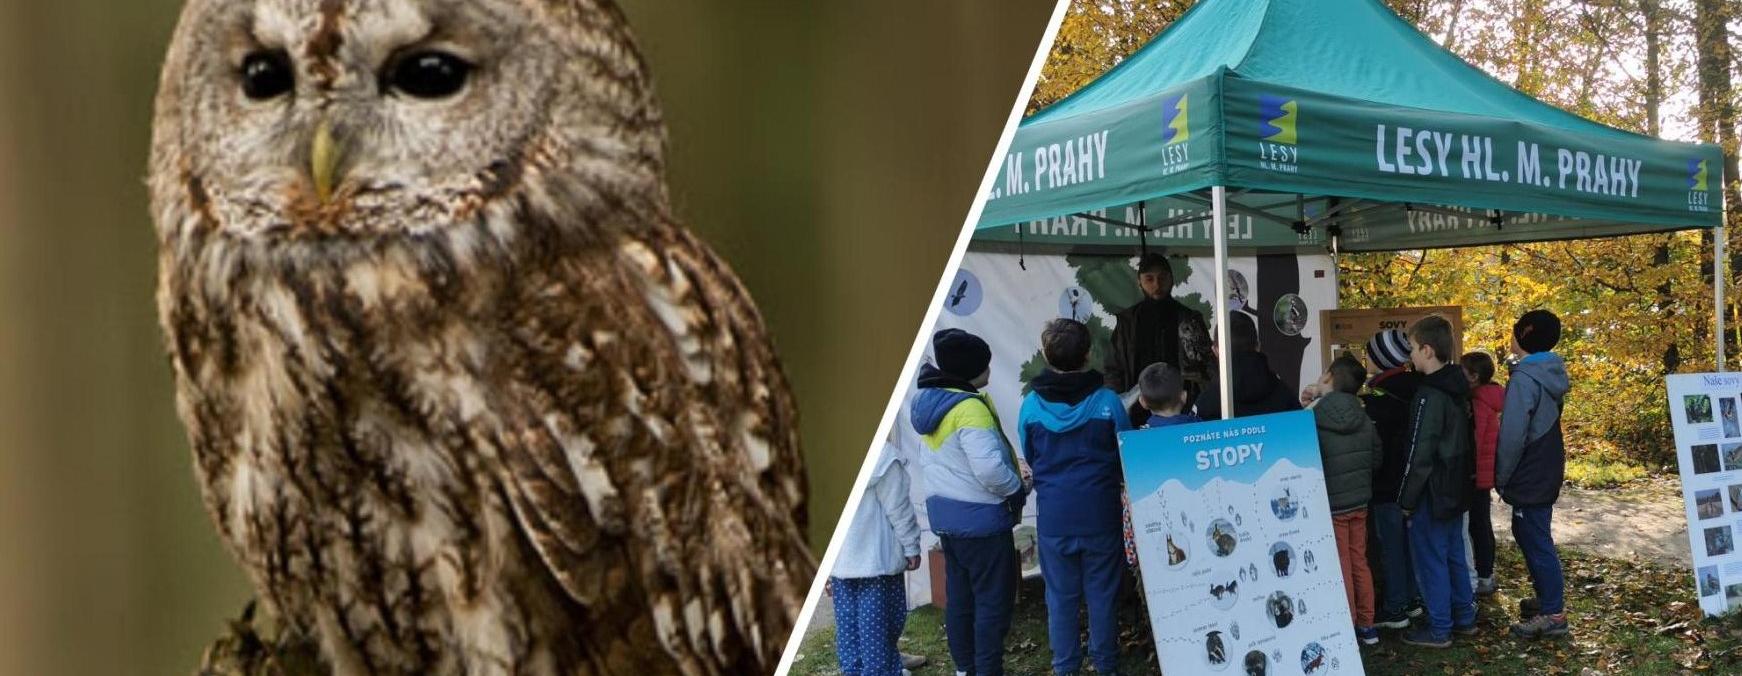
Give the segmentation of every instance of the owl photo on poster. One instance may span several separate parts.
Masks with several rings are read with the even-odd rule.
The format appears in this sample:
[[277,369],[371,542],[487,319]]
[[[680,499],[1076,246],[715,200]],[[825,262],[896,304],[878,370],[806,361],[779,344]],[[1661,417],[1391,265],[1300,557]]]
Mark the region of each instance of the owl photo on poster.
[[[608,0],[188,0],[164,66],[156,108],[149,183],[159,250],[158,310],[205,506],[229,551],[247,573],[262,608],[334,674],[710,675],[772,672],[816,567],[804,533],[806,492],[793,399],[757,309],[732,271],[674,218],[665,181],[665,127],[644,63],[620,10]],[[208,673],[248,672],[247,649],[208,651]]]

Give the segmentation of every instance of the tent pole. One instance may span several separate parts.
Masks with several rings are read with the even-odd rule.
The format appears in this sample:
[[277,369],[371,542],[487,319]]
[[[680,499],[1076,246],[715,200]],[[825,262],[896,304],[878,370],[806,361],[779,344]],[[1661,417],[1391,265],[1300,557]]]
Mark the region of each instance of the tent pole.
[[1216,270],[1214,307],[1216,332],[1215,341],[1218,365],[1219,395],[1223,420],[1234,418],[1231,375],[1231,358],[1229,336],[1227,229],[1226,224],[1226,187],[1218,185],[1212,188],[1212,201],[1214,261]]
[[1714,301],[1716,348],[1716,372],[1726,372],[1726,355],[1725,298],[1727,275],[1725,267],[1727,237],[1726,226],[1720,225],[1714,232]]

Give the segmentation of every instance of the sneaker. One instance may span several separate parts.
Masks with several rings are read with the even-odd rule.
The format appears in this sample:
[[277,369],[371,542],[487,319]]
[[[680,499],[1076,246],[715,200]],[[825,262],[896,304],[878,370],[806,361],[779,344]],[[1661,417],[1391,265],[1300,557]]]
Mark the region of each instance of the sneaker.
[[1452,643],[1450,636],[1435,636],[1431,629],[1421,627],[1405,633],[1400,639],[1405,644],[1429,648],[1442,649],[1451,647]]
[[1409,627],[1410,623],[1410,616],[1403,612],[1388,612],[1382,611],[1375,618],[1373,626],[1377,628],[1398,629],[1405,629]]
[[1565,613],[1553,615],[1538,615],[1522,622],[1515,624],[1510,628],[1513,636],[1524,639],[1534,639],[1548,637],[1560,637],[1568,635],[1569,629]]
[[1378,631],[1373,627],[1357,627],[1356,631],[1359,642],[1363,645],[1378,645],[1380,638]]
[[1425,607],[1419,598],[1410,602],[1405,611],[1408,617],[1412,618],[1418,618],[1422,616],[1425,611]]
[[1468,625],[1458,626],[1453,626],[1452,633],[1463,636],[1472,636],[1477,634],[1479,630],[1479,626],[1475,621]]
[[1491,595],[1497,592],[1498,586],[1496,580],[1492,575],[1488,577],[1478,577],[1474,591],[1476,595]]
[[911,670],[916,669],[927,664],[929,659],[925,656],[904,653],[900,653],[900,661],[903,668]]

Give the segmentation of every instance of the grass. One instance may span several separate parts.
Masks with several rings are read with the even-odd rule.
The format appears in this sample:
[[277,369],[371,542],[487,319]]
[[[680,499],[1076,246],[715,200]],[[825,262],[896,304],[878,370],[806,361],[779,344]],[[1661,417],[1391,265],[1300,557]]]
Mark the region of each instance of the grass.
[[[1423,675],[1428,674],[1473,675],[1534,673],[1577,674],[1742,673],[1742,615],[1712,621],[1701,617],[1690,572],[1647,563],[1594,557],[1563,549],[1571,638],[1524,643],[1507,635],[1507,627],[1515,618],[1518,599],[1533,594],[1517,551],[1502,547],[1497,564],[1501,593],[1480,600],[1478,636],[1459,637],[1452,648],[1440,651],[1401,645],[1395,632],[1385,632],[1380,645],[1362,650],[1367,674]],[[1006,668],[1010,674],[1047,674],[1051,668],[1040,582],[1024,583],[1007,649]],[[929,606],[911,612],[901,644],[901,651],[928,656],[930,663],[915,672],[917,676],[952,674],[939,610]],[[1140,625],[1135,607],[1121,607],[1122,674],[1151,675],[1160,674],[1147,625]],[[806,676],[838,676],[832,630],[822,630],[805,639],[791,674]]]
[[1632,483],[1646,478],[1649,473],[1646,468],[1623,461],[1610,461],[1591,459],[1568,458],[1566,468],[1566,478],[1571,483],[1582,488],[1592,489],[1613,488]]

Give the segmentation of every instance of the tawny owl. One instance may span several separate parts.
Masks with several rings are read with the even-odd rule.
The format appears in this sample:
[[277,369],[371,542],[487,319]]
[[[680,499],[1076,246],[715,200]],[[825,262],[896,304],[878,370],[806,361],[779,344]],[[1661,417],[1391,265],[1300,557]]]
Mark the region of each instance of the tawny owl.
[[159,309],[205,505],[263,601],[289,627],[314,641],[337,674],[749,674],[771,672],[816,566],[803,537],[805,492],[792,398],[757,311],[731,270],[673,219],[664,180],[663,118],[622,14],[609,0],[189,0],[167,58],[157,105],[149,183],[160,248]]

